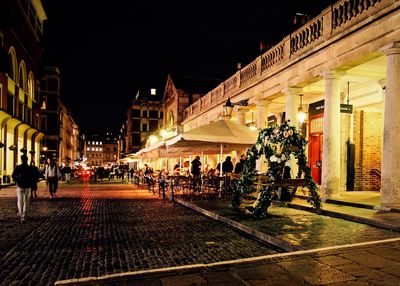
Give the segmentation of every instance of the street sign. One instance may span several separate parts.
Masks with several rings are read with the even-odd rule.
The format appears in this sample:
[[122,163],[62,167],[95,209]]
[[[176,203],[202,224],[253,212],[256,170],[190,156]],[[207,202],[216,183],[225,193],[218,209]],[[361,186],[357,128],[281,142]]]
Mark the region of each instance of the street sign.
[[347,113],[352,114],[353,112],[353,105],[347,104],[340,104],[340,113]]

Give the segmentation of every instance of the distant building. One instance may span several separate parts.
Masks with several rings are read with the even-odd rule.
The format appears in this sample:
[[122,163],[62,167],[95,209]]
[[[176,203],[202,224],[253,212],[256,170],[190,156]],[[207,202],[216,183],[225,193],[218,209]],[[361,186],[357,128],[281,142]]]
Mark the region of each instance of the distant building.
[[79,141],[79,126],[75,122],[71,115],[70,111],[60,102],[60,126],[59,149],[59,159],[61,164],[72,167],[74,166],[74,161],[81,159],[81,153]]
[[59,163],[60,129],[60,83],[61,77],[59,69],[55,67],[45,67],[41,83],[41,91],[43,103],[42,102],[41,123],[41,127],[45,134],[42,142],[41,160],[43,164],[47,158],[51,158]]
[[28,1],[2,0],[0,4],[0,118],[0,148],[1,153],[0,160],[0,173],[3,180],[8,180],[16,164],[20,163],[21,149],[25,149],[32,160],[39,161],[40,141],[44,135],[40,130],[40,92],[39,84],[42,55],[41,43],[43,28],[43,23],[47,18],[40,0]]
[[85,136],[84,155],[86,159],[86,165],[90,167],[110,167],[116,164],[118,159],[118,137],[109,132],[104,135],[98,135],[96,134]]
[[167,131],[169,137],[182,133],[182,123],[184,119],[184,112],[186,108],[201,98],[210,90],[216,87],[220,82],[220,80],[216,79],[185,77],[174,75],[168,75],[163,97],[164,107],[164,113],[165,113],[163,126]]
[[163,126],[163,115],[164,117],[162,101],[158,98],[155,90],[153,88],[147,92],[138,91],[127,113],[126,132],[126,139],[125,154],[134,153],[141,149],[144,145],[149,135],[157,131],[161,127]]
[[55,67],[45,67],[41,83],[42,104],[41,111],[41,126],[45,135],[42,141],[41,162],[43,165],[47,158],[51,158],[56,161],[59,165],[64,164],[73,167],[74,161],[81,159],[81,150],[79,142],[79,125],[75,122],[66,106],[60,101],[60,87],[61,77],[59,69]]

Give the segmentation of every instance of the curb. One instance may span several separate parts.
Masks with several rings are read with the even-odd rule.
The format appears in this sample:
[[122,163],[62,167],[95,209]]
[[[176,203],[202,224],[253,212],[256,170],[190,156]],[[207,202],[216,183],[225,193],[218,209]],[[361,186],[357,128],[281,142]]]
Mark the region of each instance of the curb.
[[[364,224],[380,228],[392,231],[400,232],[400,227],[398,226],[383,222],[367,218],[356,216],[341,213],[322,209],[321,215],[322,214],[331,217],[338,218],[363,224]],[[316,213],[315,209],[311,207],[299,205],[298,204],[288,203],[288,207],[295,209],[311,212]]]
[[272,236],[259,231],[253,229],[240,223],[222,216],[206,210],[194,205],[176,198],[175,197],[175,202],[176,202],[182,205],[198,212],[208,217],[212,218],[216,220],[224,223],[238,230],[256,238],[281,249],[287,252],[292,252],[301,250],[301,248],[295,245],[289,243]]

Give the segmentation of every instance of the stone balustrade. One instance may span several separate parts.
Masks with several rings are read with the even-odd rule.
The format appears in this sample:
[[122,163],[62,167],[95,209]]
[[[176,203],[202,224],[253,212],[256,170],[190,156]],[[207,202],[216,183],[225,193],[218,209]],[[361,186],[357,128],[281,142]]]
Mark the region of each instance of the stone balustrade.
[[321,49],[324,42],[334,37],[346,37],[345,31],[350,31],[352,27],[356,27],[363,21],[369,17],[374,16],[386,9],[396,9],[396,1],[390,0],[342,0],[327,8],[300,28],[292,33],[277,44],[226,80],[213,90],[209,92],[200,100],[194,103],[184,111],[184,121],[197,117],[204,112],[225,102],[228,97],[232,98],[241,92],[243,88],[253,85],[264,79],[264,75],[276,72],[292,60],[306,55],[311,49],[318,50],[320,44]]

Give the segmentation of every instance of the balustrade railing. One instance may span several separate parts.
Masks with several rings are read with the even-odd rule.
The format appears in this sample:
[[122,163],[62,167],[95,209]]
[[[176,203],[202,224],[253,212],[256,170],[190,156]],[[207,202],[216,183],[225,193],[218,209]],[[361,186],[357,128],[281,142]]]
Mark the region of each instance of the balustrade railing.
[[184,120],[190,117],[196,116],[209,109],[222,103],[228,96],[231,97],[238,93],[242,87],[257,83],[264,73],[274,70],[278,66],[288,62],[294,58],[300,56],[319,44],[335,36],[343,30],[357,24],[361,21],[370,16],[375,15],[377,9],[370,9],[379,5],[379,10],[396,2],[392,0],[342,0],[329,7],[323,11],[317,16],[277,44],[222,83],[217,87],[206,94],[202,99],[194,103],[184,111]]

